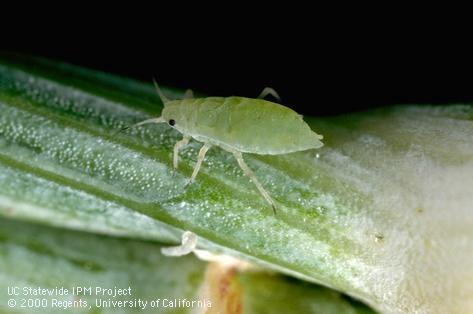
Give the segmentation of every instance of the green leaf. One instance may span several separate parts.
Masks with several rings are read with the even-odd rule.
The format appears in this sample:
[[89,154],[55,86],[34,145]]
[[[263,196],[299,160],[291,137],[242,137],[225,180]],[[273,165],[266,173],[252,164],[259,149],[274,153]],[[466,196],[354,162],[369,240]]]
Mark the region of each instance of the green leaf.
[[[190,230],[199,234],[199,248],[231,255],[308,281],[320,283],[352,295],[384,312],[473,312],[469,296],[473,295],[473,272],[471,262],[473,254],[473,174],[473,109],[471,105],[398,107],[332,118],[305,118],[317,133],[324,135],[325,146],[321,149],[276,156],[245,155],[246,161],[276,201],[279,212],[275,215],[240,170],[231,155],[217,148],[210,150],[196,182],[185,189],[185,183],[192,170],[200,144],[194,141],[183,151],[179,172],[174,177],[171,168],[172,146],[181,136],[165,125],[146,126],[113,136],[119,128],[159,114],[161,104],[151,85],[45,60],[6,56],[0,64],[0,207],[3,215],[91,231],[168,242],[177,242],[179,231]],[[166,89],[166,94],[176,97],[180,91]]]
[[[190,255],[178,258],[164,257],[160,252],[160,246],[154,243],[100,236],[74,231],[70,231],[0,219],[0,312],[27,313],[35,312],[42,313],[194,313],[198,310],[207,310],[211,313],[218,313],[219,306],[230,298],[229,287],[234,287],[231,299],[235,307],[243,309],[245,313],[370,313],[369,309],[348,299],[333,291],[260,271],[242,272],[231,269],[217,276],[213,270],[215,264],[207,267],[205,263]],[[206,294],[204,288],[210,286],[215,281],[220,289],[224,286],[226,291],[220,290],[218,295]],[[108,300],[133,302],[108,308],[103,306]],[[115,288],[125,290],[130,289],[131,294],[114,296]],[[28,300],[43,300],[40,306],[28,307]],[[50,290],[51,294],[34,294],[39,288]],[[8,300],[16,300],[16,307],[8,307]],[[14,288],[18,295],[8,295],[7,291]],[[173,300],[181,300],[181,306],[171,305]],[[66,301],[82,301],[74,307]],[[193,307],[187,306],[184,300],[195,302]]]

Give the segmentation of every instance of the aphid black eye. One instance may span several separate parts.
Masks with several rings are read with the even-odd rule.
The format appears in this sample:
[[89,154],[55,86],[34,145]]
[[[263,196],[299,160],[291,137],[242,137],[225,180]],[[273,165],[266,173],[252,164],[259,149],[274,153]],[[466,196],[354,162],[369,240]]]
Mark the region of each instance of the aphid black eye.
[[175,124],[175,120],[174,119],[170,119],[168,122],[170,126],[174,126]]

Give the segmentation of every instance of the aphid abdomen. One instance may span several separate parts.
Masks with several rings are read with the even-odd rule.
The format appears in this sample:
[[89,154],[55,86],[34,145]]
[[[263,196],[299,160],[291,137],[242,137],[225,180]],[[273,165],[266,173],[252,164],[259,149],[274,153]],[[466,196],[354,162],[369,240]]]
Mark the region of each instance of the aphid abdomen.
[[183,104],[188,111],[187,116],[192,117],[192,123],[187,124],[187,132],[192,136],[202,140],[207,139],[216,144],[220,143],[239,151],[260,154],[279,154],[321,147],[320,136],[313,132],[297,113],[286,107],[265,100],[240,97],[230,97],[226,98],[210,97],[199,102]]

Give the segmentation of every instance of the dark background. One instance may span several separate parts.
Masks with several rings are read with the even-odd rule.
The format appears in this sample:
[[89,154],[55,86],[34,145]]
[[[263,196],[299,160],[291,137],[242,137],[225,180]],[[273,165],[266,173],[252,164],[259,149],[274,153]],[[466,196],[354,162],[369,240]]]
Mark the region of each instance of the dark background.
[[[264,86],[271,86],[278,91],[284,104],[306,115],[332,115],[398,104],[441,104],[473,102],[473,60],[468,41],[445,35],[447,41],[438,41],[439,33],[434,30],[429,36],[426,32],[416,33],[409,29],[399,34],[395,31],[365,34],[362,30],[351,31],[347,28],[334,32],[321,32],[308,27],[300,37],[290,33],[281,38],[279,30],[270,28],[265,31],[258,30],[251,36],[240,36],[237,32],[221,34],[218,40],[207,40],[200,34],[195,34],[189,29],[181,34],[164,37],[158,33],[148,32],[141,36],[131,33],[125,34],[115,29],[95,33],[89,30],[84,36],[76,33],[57,37],[45,37],[43,32],[36,34],[30,32],[28,38],[18,44],[3,47],[4,50],[42,56],[68,62],[150,82],[153,76],[163,85],[193,89],[214,96],[227,96],[234,95],[256,97]],[[271,32],[277,35],[268,36]]]

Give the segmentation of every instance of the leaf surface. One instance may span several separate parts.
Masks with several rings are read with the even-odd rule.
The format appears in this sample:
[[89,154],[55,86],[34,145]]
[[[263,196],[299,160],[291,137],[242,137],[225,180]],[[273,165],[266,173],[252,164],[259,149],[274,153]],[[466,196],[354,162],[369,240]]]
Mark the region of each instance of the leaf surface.
[[[274,214],[242,172],[233,157],[218,148],[210,150],[196,182],[185,188],[201,144],[194,141],[182,151],[180,168],[175,176],[172,171],[172,146],[182,136],[165,125],[151,125],[114,135],[119,128],[160,114],[161,104],[152,85],[50,61],[4,56],[0,64],[0,210],[5,216],[95,232],[166,242],[177,242],[181,231],[190,230],[198,234],[200,248],[231,255],[308,281],[320,283],[352,295],[385,312],[442,312],[459,313],[473,311],[473,273],[471,259],[473,255],[473,110],[471,105],[397,107],[331,118],[305,118],[314,130],[324,135],[325,146],[321,149],[276,156],[245,155],[246,161],[278,204],[278,215]],[[178,97],[179,90],[164,89],[169,96]]]

